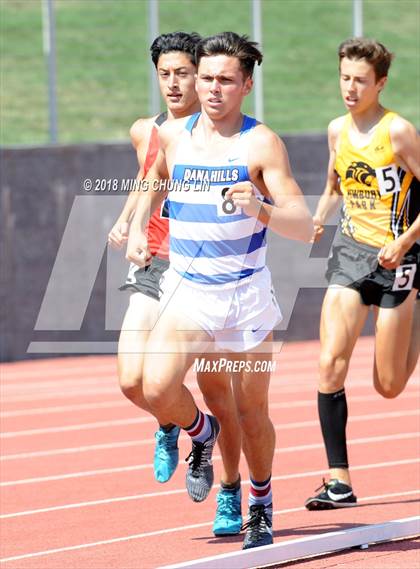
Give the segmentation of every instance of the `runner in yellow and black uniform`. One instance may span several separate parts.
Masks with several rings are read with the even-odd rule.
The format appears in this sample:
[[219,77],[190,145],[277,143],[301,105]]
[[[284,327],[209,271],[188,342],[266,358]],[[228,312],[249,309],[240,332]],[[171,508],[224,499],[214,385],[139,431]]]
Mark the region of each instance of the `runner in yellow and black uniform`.
[[348,114],[331,121],[328,131],[330,156],[326,188],[320,200],[314,219],[315,230],[314,241],[321,237],[325,221],[343,199],[341,226],[328,263],[327,276],[329,282],[322,308],[320,330],[321,349],[318,391],[318,411],[330,472],[330,480],[323,484],[322,491],[304,502],[308,510],[315,510],[356,506],[357,500],[352,490],[346,444],[347,404],[344,385],[352,352],[372,305],[376,324],[373,376],[374,387],[384,397],[393,398],[402,392],[416,365],[420,349],[420,302],[415,302],[420,283],[419,251],[420,229],[419,203],[420,199],[420,143],[415,127],[395,113],[384,109],[379,102],[379,96],[386,83],[392,55],[380,42],[357,37],[342,43],[338,50],[341,92]]
[[352,114],[345,115],[337,144],[335,163],[335,171],[339,178],[339,187],[344,199],[341,222],[341,233],[336,240],[328,266],[327,277],[330,284],[337,284],[351,287],[359,292],[364,303],[390,308],[403,302],[413,288],[420,288],[420,245],[414,244],[404,256],[398,269],[387,269],[378,263],[378,254],[382,248],[405,233],[418,216],[420,208],[420,184],[411,172],[398,165],[399,158],[394,152],[391,141],[390,128],[392,121],[402,119],[395,113],[383,109],[383,115],[379,120],[367,144],[359,147],[354,145],[351,140]]

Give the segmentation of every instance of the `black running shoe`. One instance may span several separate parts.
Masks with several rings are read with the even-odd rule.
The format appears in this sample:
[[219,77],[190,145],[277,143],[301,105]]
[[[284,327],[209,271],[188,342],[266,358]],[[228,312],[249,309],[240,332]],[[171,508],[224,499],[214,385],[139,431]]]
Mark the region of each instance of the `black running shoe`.
[[186,476],[186,487],[189,495],[194,502],[203,502],[207,497],[213,484],[214,478],[212,460],[212,454],[220,429],[220,425],[215,417],[209,415],[212,430],[211,434],[207,440],[203,442],[192,441],[192,451],[185,460],[190,462]]
[[352,487],[336,479],[332,479],[327,483],[323,478],[323,484],[314,491],[316,492],[322,488],[324,490],[317,495],[306,500],[305,507],[309,510],[326,510],[339,508],[352,507],[357,505],[357,497],[353,494]]
[[273,544],[272,527],[272,504],[267,505],[259,504],[249,506],[249,514],[248,521],[240,528],[247,531],[246,532],[242,549],[248,549]]

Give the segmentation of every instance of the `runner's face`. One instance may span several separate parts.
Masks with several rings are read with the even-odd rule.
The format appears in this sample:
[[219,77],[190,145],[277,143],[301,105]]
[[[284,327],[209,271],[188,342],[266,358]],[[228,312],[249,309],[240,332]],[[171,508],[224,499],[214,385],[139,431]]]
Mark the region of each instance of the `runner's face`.
[[196,88],[201,105],[203,109],[210,118],[219,120],[223,118],[233,111],[240,111],[243,98],[249,93],[252,87],[252,78],[245,78],[240,68],[240,64],[238,58],[224,55],[201,57],[197,73]]
[[157,71],[160,90],[163,98],[169,110],[176,115],[181,115],[185,116],[191,113],[189,111],[197,102],[197,95],[195,91],[195,78],[196,68],[191,61],[188,55],[182,52],[170,52],[161,55],[158,60]]
[[378,104],[378,100],[379,94],[386,82],[386,77],[382,78],[377,82],[374,67],[363,59],[359,60],[351,60],[347,58],[343,58],[341,62],[340,71],[340,86],[341,92],[345,105],[350,112],[359,113],[364,111],[373,105]]

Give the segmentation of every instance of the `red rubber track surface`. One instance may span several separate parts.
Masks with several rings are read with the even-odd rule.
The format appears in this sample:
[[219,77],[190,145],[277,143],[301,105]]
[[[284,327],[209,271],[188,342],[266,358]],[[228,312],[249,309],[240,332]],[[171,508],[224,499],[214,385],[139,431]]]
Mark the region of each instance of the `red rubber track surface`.
[[[115,357],[102,356],[42,360],[2,365],[1,474],[1,559],[6,568],[143,569],[240,550],[243,537],[215,538],[211,530],[215,507],[216,484],[207,500],[200,504],[192,503],[186,494],[184,482],[186,466],[183,461],[191,447],[186,435],[180,437],[180,465],[168,484],[161,485],[154,481],[152,467],[155,420],[124,399],[118,388]],[[414,373],[404,393],[395,400],[382,399],[374,390],[372,384],[373,338],[361,338],[355,350],[346,386],[349,409],[348,441],[353,483],[360,507],[322,512],[307,512],[302,505],[321,483],[326,463],[316,409],[318,342],[289,343],[276,353],[277,368],[272,378],[270,393],[271,416],[276,429],[277,441],[273,468],[274,522],[274,542],[368,524],[374,524],[419,515],[420,478],[419,455],[419,369]],[[299,563],[297,567],[364,567],[415,567],[419,559],[415,541],[410,540]],[[246,464],[242,459],[243,509],[245,513],[249,486]],[[201,408],[205,408],[191,371],[186,381]],[[220,475],[220,456],[217,449],[214,463],[216,482]]]

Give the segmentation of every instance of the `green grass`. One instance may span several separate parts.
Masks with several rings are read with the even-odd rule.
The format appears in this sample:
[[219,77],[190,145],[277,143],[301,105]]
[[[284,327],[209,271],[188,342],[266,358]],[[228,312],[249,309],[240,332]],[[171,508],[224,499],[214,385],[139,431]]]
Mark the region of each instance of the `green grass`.
[[[147,3],[143,0],[55,0],[57,59],[57,86],[59,133],[60,142],[127,140],[129,126],[137,117],[148,115],[149,71],[147,16]],[[338,44],[352,33],[352,0],[263,0],[263,27],[265,122],[280,133],[307,132],[324,132],[330,119],[344,111],[338,90],[336,49]],[[40,144],[48,142],[48,118],[47,75],[42,43],[42,0],[0,0],[1,65],[0,70],[1,126],[0,143],[4,145],[19,144]],[[399,112],[418,127],[420,123],[420,80],[418,70],[420,51],[420,2],[416,0],[364,0],[364,33],[381,41],[397,54],[382,102]],[[191,30],[207,35],[230,29],[243,33],[251,33],[250,0],[160,0],[160,31]],[[252,96],[244,108],[252,113]]]

